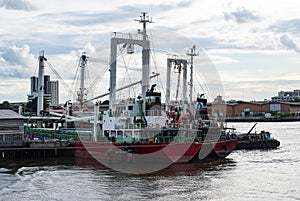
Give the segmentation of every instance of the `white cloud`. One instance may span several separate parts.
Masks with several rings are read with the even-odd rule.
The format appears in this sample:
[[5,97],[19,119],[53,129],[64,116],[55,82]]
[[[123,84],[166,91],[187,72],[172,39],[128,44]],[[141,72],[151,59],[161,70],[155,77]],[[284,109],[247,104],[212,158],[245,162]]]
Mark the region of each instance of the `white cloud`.
[[[234,75],[239,76],[241,67],[253,72],[252,65],[262,68],[266,66],[274,66],[274,71],[279,72],[279,67],[284,67],[285,71],[298,71],[294,66],[300,62],[293,53],[292,60],[289,53],[300,50],[298,40],[300,32],[298,14],[300,10],[297,1],[286,0],[288,1],[276,0],[271,3],[258,0],[248,1],[232,0],[218,1],[220,0],[202,1],[176,0],[147,2],[135,0],[130,2],[119,0],[113,1],[105,0],[101,1],[95,0],[86,1],[80,0],[71,2],[58,0],[42,0],[38,1],[20,0],[0,0],[1,18],[0,27],[6,27],[0,30],[0,68],[4,69],[1,77],[28,77],[32,75],[37,64],[38,51],[44,49],[49,61],[66,81],[71,83],[71,79],[78,64],[80,55],[84,50],[90,57],[89,66],[94,75],[101,72],[109,58],[108,46],[102,47],[101,42],[107,42],[112,31],[125,31],[142,27],[133,19],[138,19],[141,11],[147,11],[155,23],[149,25],[149,30],[164,28],[175,32],[187,38],[192,37],[202,48],[206,49],[208,54],[217,66],[223,70],[229,70],[227,74],[231,79],[234,71],[238,71]],[[165,45],[172,46],[170,50],[177,51],[178,39],[174,37],[172,42]],[[264,55],[256,63],[257,55]],[[104,48],[101,57],[98,48]],[[271,63],[275,59],[278,63]]]
[[0,54],[0,60],[1,58],[0,67],[2,69],[7,69],[1,73],[1,77],[16,77],[21,78],[28,77],[33,71],[36,65],[36,60],[33,55],[33,54],[30,53],[30,49],[28,45],[23,45],[22,47],[18,47],[14,45],[13,46],[6,48],[3,53]]
[[238,63],[238,61],[237,60],[227,56],[226,58],[226,56],[214,55],[209,55],[210,58],[214,64],[230,63]]
[[2,54],[2,58],[7,62],[10,64],[15,65],[20,65],[26,68],[31,67],[35,60],[33,54],[30,53],[30,47],[26,44],[22,46],[24,47],[18,47],[14,45],[10,47],[7,48]]

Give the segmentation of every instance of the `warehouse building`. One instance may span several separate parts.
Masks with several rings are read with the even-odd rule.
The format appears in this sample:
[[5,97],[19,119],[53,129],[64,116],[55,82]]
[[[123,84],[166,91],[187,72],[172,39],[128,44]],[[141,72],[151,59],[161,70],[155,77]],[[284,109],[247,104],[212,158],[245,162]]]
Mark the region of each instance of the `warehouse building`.
[[241,102],[218,104],[214,105],[214,107],[218,107],[226,105],[226,113],[225,117],[245,117],[258,116],[262,116],[267,113],[277,113],[283,115],[294,116],[299,116],[300,114],[300,103],[298,102],[249,102],[239,101]]
[[10,147],[23,146],[24,144],[24,121],[23,116],[22,116],[15,112],[11,110],[7,110],[3,109],[4,110],[0,110],[0,147]]

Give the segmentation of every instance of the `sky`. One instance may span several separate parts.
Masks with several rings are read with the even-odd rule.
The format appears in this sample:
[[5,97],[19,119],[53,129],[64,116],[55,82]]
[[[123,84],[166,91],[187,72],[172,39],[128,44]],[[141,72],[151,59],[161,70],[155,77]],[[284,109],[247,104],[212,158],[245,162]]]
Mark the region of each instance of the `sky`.
[[[87,0],[64,1],[58,0],[0,0],[0,102],[7,101],[11,102],[26,101],[30,90],[30,77],[37,74],[39,51],[44,50],[49,63],[55,68],[59,75],[55,75],[48,67],[45,74],[51,74],[51,80],[60,80],[60,103],[65,101],[72,85],[78,65],[80,55],[84,51],[91,55],[91,62],[97,63],[95,50],[107,47],[107,43],[113,32],[131,30],[137,28],[137,22],[133,19],[138,19],[141,11],[147,11],[155,23],[148,25],[153,29],[163,29],[187,38],[196,43],[212,61],[218,73],[224,88],[224,99],[229,100],[233,99],[248,101],[269,99],[280,91],[291,91],[295,89],[300,89],[300,20],[300,7],[296,0],[275,0],[269,1],[254,0],[250,1],[236,0],[179,0],[149,1],[133,0],[129,1]],[[90,74],[103,80],[108,80],[99,76],[105,72],[104,68],[96,70],[90,70]],[[102,94],[98,86],[94,88],[93,95]]]

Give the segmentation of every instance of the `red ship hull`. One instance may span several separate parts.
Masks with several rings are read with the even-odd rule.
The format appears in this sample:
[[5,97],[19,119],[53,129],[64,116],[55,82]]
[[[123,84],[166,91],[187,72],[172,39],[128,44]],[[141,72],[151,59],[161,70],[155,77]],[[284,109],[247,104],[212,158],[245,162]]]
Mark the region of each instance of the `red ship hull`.
[[230,140],[218,141],[212,142],[207,142],[203,143],[202,149],[199,152],[193,159],[192,162],[201,162],[205,160],[209,160],[220,159],[227,157],[232,151],[234,151],[237,144],[237,140],[236,139],[232,139]]
[[76,146],[75,154],[75,158],[88,158],[93,159],[93,158],[101,163],[111,162],[113,160],[114,163],[121,162],[124,158],[129,158],[133,156],[138,157],[142,157],[147,158],[151,161],[173,163],[187,163],[198,153],[201,148],[202,144],[194,143],[129,143],[121,143],[99,142],[75,142],[75,148]]
[[235,148],[238,140],[227,140],[225,141],[215,141],[200,143],[122,143],[100,142],[75,142],[74,146],[76,147],[75,154],[75,158],[79,165],[89,165],[100,164],[107,166],[110,164],[133,163],[142,158],[143,162],[151,164],[158,163],[167,163],[165,164],[196,162],[201,162],[205,159],[215,159],[224,158],[230,154]]

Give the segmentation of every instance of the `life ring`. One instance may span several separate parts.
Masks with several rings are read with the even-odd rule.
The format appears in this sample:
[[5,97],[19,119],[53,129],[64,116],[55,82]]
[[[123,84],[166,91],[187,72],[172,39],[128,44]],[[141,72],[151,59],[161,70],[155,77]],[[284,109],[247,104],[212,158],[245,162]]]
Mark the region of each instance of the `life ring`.
[[150,104],[151,106],[152,102],[151,97],[150,99],[149,97],[147,102],[149,106]]
[[149,125],[149,128],[152,128],[153,126],[153,124],[151,122]]
[[128,116],[128,111],[125,111],[124,114],[126,116]]

